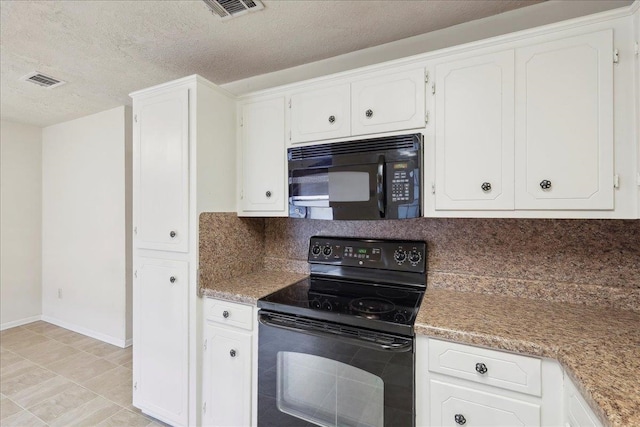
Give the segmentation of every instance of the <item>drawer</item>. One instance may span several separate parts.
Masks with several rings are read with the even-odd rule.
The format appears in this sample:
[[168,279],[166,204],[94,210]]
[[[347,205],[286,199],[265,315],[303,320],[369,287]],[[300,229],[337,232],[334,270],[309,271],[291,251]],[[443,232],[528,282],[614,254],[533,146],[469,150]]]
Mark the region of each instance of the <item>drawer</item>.
[[466,427],[481,426],[490,426],[494,427],[501,426],[540,426],[540,415],[541,409],[540,405],[526,402],[476,390],[466,387],[458,386],[435,380],[430,380],[430,424],[434,426],[457,426],[462,425]]
[[476,347],[436,340],[429,340],[428,361],[428,367],[429,371],[501,388],[541,397],[541,363],[540,359]]
[[253,308],[252,306],[214,299],[205,299],[205,319],[218,324],[236,327],[248,330],[253,330]]

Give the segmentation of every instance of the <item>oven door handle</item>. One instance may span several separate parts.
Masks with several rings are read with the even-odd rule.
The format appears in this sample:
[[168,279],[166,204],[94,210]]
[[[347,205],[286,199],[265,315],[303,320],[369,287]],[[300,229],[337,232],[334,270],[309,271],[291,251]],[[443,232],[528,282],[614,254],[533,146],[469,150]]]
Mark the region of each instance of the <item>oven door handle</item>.
[[381,219],[385,217],[385,201],[386,197],[385,192],[386,192],[385,185],[385,167],[386,163],[384,155],[380,155],[378,159],[377,169],[376,184],[376,188],[377,204]]
[[305,321],[297,322],[295,316],[282,316],[278,314],[274,315],[270,313],[259,313],[259,323],[263,325],[280,329],[303,333],[315,336],[339,341],[344,343],[356,345],[381,351],[398,352],[403,352],[412,351],[413,347],[413,339],[409,338],[367,331],[367,335],[371,337],[377,336],[386,338],[385,343],[354,337],[345,333],[341,333],[337,330],[348,331],[358,331],[359,329],[347,326],[341,326],[334,331],[330,331],[317,325],[323,323],[320,321]]

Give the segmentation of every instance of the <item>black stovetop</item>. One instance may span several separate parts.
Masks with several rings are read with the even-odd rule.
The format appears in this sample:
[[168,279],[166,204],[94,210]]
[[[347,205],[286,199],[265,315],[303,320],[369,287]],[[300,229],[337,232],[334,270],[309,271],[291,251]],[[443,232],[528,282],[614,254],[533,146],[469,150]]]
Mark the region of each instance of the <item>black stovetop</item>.
[[310,277],[261,298],[258,302],[258,308],[279,312],[366,328],[374,330],[413,336],[413,326],[424,292],[423,290],[391,286],[379,283],[361,282],[330,278]]
[[413,326],[426,286],[426,246],[425,242],[324,237],[313,236],[310,241],[308,259],[312,269],[310,277],[259,299],[257,306],[261,309],[380,331],[409,336],[413,335]]

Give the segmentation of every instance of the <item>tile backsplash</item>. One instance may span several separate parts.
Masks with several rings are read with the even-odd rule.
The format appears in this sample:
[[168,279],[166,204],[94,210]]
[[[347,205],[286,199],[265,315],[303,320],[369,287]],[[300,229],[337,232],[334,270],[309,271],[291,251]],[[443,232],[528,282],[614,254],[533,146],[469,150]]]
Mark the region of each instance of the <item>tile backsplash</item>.
[[[305,271],[309,237],[314,235],[425,240],[428,245],[428,287],[517,296],[546,300],[563,301],[640,310],[640,220],[558,220],[536,219],[448,219],[422,218],[411,220],[365,221],[330,221],[277,218],[256,219],[235,217],[235,213],[213,214],[205,213],[200,218],[201,271],[209,277],[218,280],[263,269]],[[256,251],[256,246],[262,249],[260,263],[258,254],[250,260],[236,255],[241,252]]]

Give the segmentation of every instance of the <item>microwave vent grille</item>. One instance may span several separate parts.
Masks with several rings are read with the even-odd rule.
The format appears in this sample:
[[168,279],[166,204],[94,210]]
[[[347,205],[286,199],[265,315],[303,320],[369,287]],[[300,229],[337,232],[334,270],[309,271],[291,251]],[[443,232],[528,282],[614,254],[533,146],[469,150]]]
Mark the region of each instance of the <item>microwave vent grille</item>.
[[419,148],[420,134],[410,134],[388,137],[376,138],[364,140],[315,145],[300,147],[296,147],[288,149],[288,160],[291,161],[327,157],[331,156],[373,152],[382,152],[392,150],[403,150],[401,149],[415,150]]

